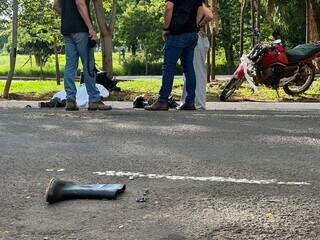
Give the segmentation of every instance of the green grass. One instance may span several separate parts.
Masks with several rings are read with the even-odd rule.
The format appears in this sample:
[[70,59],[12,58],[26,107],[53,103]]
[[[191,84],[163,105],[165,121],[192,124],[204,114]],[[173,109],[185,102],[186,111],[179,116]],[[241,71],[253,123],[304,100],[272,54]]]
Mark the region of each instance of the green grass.
[[[40,67],[36,66],[34,57],[32,55],[32,61],[29,61],[29,56],[25,55],[18,55],[16,64],[15,75],[20,76],[40,76],[41,74]],[[46,64],[43,68],[43,72],[44,76],[55,76],[55,60],[54,56],[51,56]],[[9,55],[0,55],[0,75],[7,75],[9,68]],[[113,63],[115,75],[121,75],[120,73],[124,71],[122,64],[119,60],[119,54],[114,52],[113,57]],[[60,69],[62,73],[64,71],[65,59],[65,55],[59,55],[59,59]],[[102,67],[102,57],[100,53],[95,53],[95,60],[98,67]]]
[[[277,97],[276,91],[265,87],[260,87],[256,93],[252,93],[247,84],[243,84],[234,94],[230,100],[233,101],[308,101],[320,101],[320,81],[316,81],[306,93],[297,97],[293,97],[286,95],[281,89],[279,92],[280,98]],[[32,100],[49,99],[54,93],[63,89],[63,83],[59,86],[53,81],[39,81],[13,81],[10,92],[13,99],[28,99]],[[149,98],[156,98],[161,85],[161,81],[155,80],[141,80],[137,81],[131,81],[119,82],[118,85],[121,88],[121,92],[113,92],[111,95],[111,100],[124,100],[131,101],[134,97],[142,94]],[[226,83],[227,82],[220,82],[216,83],[211,83],[208,88],[207,97],[208,95],[208,101],[218,101],[218,97]],[[177,79],[174,84],[172,95],[177,99],[181,96],[182,88],[182,79]],[[0,92],[2,94],[5,82],[0,80]]]
[[[134,63],[134,62],[130,53],[126,53],[126,60],[128,61],[125,65],[120,59],[119,53],[113,53],[113,71],[115,76],[124,75],[128,74],[131,75],[135,75],[144,74],[145,70],[145,65],[143,59],[142,53],[138,53],[136,59],[140,64]],[[36,66],[34,56],[31,57],[31,61],[29,55],[18,55],[17,58],[15,73],[16,76],[37,76],[41,77],[41,72],[40,67]],[[226,61],[222,50],[218,50],[217,53],[216,62],[217,66],[216,70],[218,74],[222,74],[227,72],[226,65]],[[43,77],[55,77],[55,60],[54,56],[51,56],[46,64],[43,68]],[[9,55],[2,54],[0,57],[0,75],[7,75],[9,68]],[[161,74],[161,61],[159,61],[149,65],[151,72],[157,72],[157,74]],[[96,64],[100,69],[102,66],[102,56],[100,52],[95,52],[95,58]],[[65,59],[65,55],[59,55],[60,72],[64,72]],[[130,73],[134,72],[134,74]]]
[[[38,81],[34,80],[36,81],[13,81],[10,89],[10,93],[37,93],[56,92],[62,90],[64,87],[62,82],[62,85],[57,85],[56,82],[52,81]],[[5,83],[6,82],[2,81],[0,83],[0,91],[2,94]]]

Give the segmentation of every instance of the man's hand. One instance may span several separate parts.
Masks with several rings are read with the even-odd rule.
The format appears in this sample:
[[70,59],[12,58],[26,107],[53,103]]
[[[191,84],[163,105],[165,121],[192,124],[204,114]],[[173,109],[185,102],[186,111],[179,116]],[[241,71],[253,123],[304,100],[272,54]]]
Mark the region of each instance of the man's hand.
[[197,19],[197,23],[200,28],[204,27],[206,24],[213,20],[214,16],[211,10],[204,4],[198,10]]
[[53,3],[53,8],[60,16],[61,14],[61,5],[60,0],[54,0]]
[[86,0],[76,0],[76,5],[80,14],[82,17],[85,23],[88,28],[89,32],[89,36],[92,40],[96,40],[97,39],[97,35],[93,28],[93,26],[90,19],[89,14],[89,10],[86,3]]
[[166,41],[168,36],[170,33],[168,30],[163,30],[162,34],[162,38],[165,42]]
[[90,29],[89,27],[89,35],[90,39],[95,40],[97,40],[97,34],[94,30],[92,26]]

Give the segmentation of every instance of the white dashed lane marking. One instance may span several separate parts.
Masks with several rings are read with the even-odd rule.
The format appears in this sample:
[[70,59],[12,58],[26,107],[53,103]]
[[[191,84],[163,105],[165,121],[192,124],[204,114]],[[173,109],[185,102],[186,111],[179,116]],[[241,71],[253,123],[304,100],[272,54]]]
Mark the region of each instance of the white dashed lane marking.
[[293,181],[291,182],[279,181],[275,179],[261,180],[239,179],[227,177],[222,177],[216,176],[206,177],[184,176],[165,175],[157,174],[147,174],[136,172],[110,171],[107,171],[103,172],[94,172],[92,173],[99,176],[103,176],[126,177],[141,178],[156,179],[181,180],[179,181],[187,180],[207,182],[221,182],[236,183],[251,184],[268,185],[272,184],[279,185],[311,185],[311,183],[305,182],[298,182]]

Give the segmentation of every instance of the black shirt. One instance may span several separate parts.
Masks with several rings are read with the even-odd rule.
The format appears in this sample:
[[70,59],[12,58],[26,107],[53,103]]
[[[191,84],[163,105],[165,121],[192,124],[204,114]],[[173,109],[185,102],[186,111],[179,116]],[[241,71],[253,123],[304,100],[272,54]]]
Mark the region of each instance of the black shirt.
[[[73,33],[84,32],[88,32],[88,29],[83,19],[80,14],[76,5],[76,0],[62,0],[61,3],[61,10],[62,8],[61,17],[61,33],[64,35],[68,35]],[[86,0],[88,8],[89,10],[89,0]]]
[[166,0],[171,2],[174,4],[173,15],[170,25],[169,29],[171,34],[175,35],[179,34],[196,32],[198,31],[197,24],[197,15],[198,9],[201,5],[202,7],[203,0]]

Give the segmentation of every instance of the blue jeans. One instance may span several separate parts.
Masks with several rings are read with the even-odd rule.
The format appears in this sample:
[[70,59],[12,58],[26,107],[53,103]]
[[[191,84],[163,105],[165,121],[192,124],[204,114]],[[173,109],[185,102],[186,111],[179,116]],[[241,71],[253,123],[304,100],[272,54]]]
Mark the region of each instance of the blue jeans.
[[75,83],[75,78],[78,65],[79,56],[83,66],[84,80],[88,95],[89,95],[89,102],[97,102],[101,100],[100,93],[96,86],[96,78],[94,70],[95,65],[94,60],[94,52],[93,48],[90,48],[88,44],[88,33],[84,32],[80,32],[69,35],[64,35],[65,48],[66,56],[66,63],[64,73],[64,84],[66,95],[68,100],[76,100],[76,95],[77,91]]
[[186,90],[187,94],[186,99],[186,103],[193,103],[195,98],[196,78],[193,64],[194,54],[194,50],[197,43],[198,37],[197,33],[186,33],[179,35],[169,35],[165,43],[164,52],[163,76],[162,81],[162,86],[160,90],[160,94],[159,99],[160,102],[167,102],[172,90],[177,61],[180,59],[183,66],[183,71],[186,77]]

